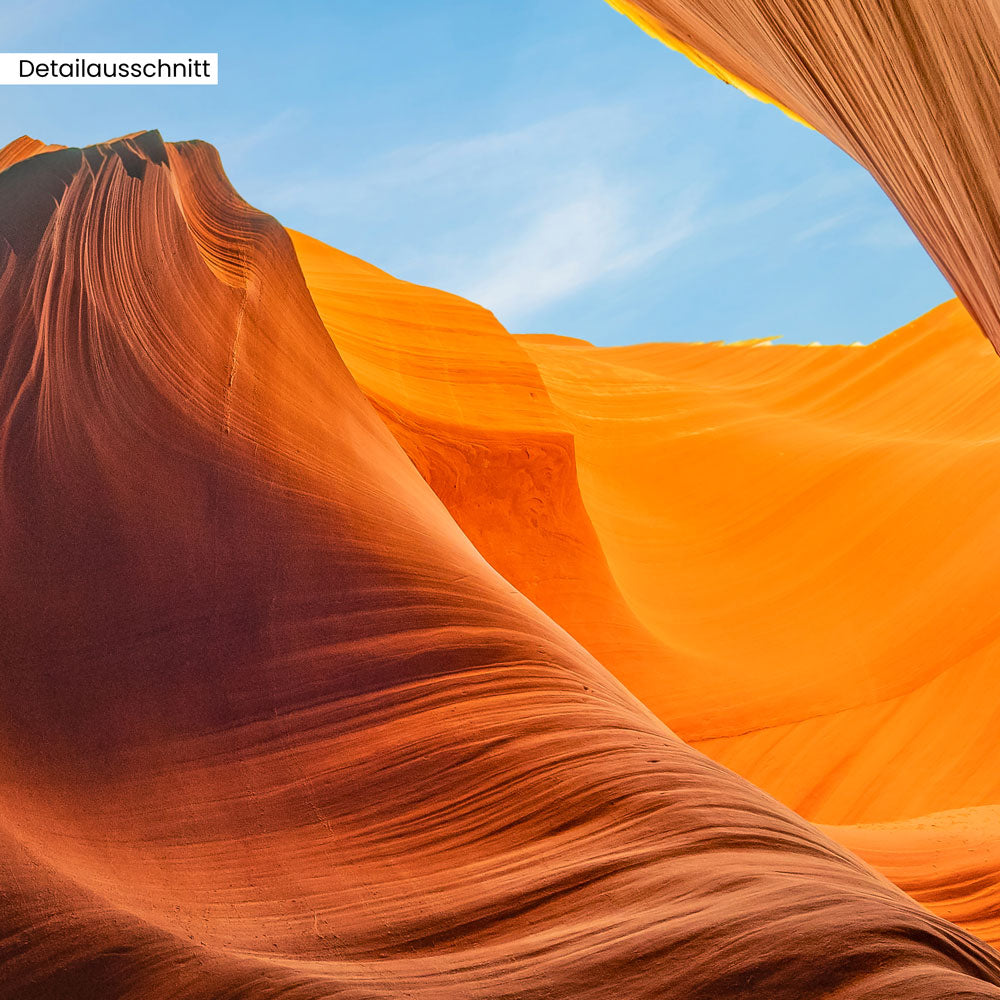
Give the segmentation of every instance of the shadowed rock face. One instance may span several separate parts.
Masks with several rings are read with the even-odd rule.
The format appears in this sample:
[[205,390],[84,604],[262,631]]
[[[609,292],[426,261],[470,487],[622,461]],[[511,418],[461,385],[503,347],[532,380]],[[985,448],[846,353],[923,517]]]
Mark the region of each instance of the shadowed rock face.
[[0,245],[0,512],[5,540],[0,557],[0,998],[36,998],[619,997],[1000,997],[1000,958],[984,944],[926,912],[784,807],[678,741],[573,640],[486,564],[418,474],[349,375],[312,305],[286,234],[232,193],[210,146],[165,144],[149,132],[104,145],[37,155],[0,174],[0,219],[32,211]]
[[1000,114],[1000,8],[989,0],[879,0],[609,0],[615,6],[713,70],[778,103],[826,135],[868,169],[894,202],[995,346],[1000,348],[1000,161],[996,154],[996,132]]

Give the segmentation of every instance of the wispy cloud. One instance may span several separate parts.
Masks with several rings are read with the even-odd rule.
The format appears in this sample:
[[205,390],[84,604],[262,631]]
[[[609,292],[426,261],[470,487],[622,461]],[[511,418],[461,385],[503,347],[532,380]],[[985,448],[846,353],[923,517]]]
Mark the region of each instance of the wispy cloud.
[[[339,169],[316,163],[273,187],[256,200],[270,211],[405,278],[460,293],[490,309],[514,331],[545,330],[553,321],[553,306],[577,308],[591,292],[613,300],[623,288],[634,288],[644,268],[655,274],[661,293],[683,300],[689,287],[709,277],[723,288],[733,274],[753,274],[761,259],[774,260],[776,268],[791,269],[794,256],[865,241],[871,247],[892,245],[900,232],[873,213],[871,185],[851,169],[829,168],[786,185],[765,176],[748,185],[737,181],[741,165],[722,162],[707,149],[681,141],[661,143],[651,159],[647,124],[628,107],[611,105],[580,108],[515,127],[398,148]],[[248,149],[297,124],[278,117],[245,139]]]
[[528,196],[540,183],[539,168],[550,167],[562,174],[568,165],[592,162],[593,153],[586,153],[583,140],[599,134],[604,149],[620,144],[631,133],[625,111],[604,107],[575,110],[508,131],[496,131],[445,141],[399,147],[361,165],[354,173],[313,173],[290,180],[274,191],[276,201],[290,205],[306,203],[326,215],[384,204],[386,196],[397,197],[408,191],[420,191],[423,198],[461,198],[488,189],[494,194],[515,189]]
[[506,324],[523,328],[538,310],[574,295],[604,279],[632,272],[679,245],[696,230],[696,215],[704,200],[704,184],[691,182],[691,170],[680,171],[666,200],[653,184],[636,183],[633,171],[616,168],[639,126],[619,107],[583,108],[518,128],[395,150],[358,171],[344,175],[300,177],[270,193],[271,210],[308,207],[338,221],[362,214],[371,224],[406,213],[408,236],[397,234],[396,268],[407,277],[447,288],[492,308]]
[[805,243],[838,230],[856,216],[854,212],[839,212],[816,222],[802,230],[793,237],[795,243]]
[[685,241],[695,232],[698,197],[683,198],[671,216],[659,218],[646,232],[639,224],[641,204],[626,189],[612,185],[603,178],[595,178],[586,190],[566,194],[505,245],[496,248],[466,277],[457,272],[456,279],[470,299],[487,304],[511,324],[522,325],[529,322],[533,312],[585,289],[605,277],[632,272]]
[[216,139],[216,143],[226,163],[231,165],[244,160],[254,151],[285,138],[303,128],[309,122],[309,115],[302,109],[293,107],[284,109],[253,128],[228,136],[223,136]]
[[857,241],[861,245],[878,249],[897,249],[912,245],[915,238],[912,232],[901,217],[889,217],[879,219],[867,225],[859,234]]

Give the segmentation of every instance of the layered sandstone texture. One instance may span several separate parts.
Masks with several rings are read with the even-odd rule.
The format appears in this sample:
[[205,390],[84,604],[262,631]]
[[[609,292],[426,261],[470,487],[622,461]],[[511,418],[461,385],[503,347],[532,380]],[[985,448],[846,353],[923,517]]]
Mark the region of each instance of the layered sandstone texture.
[[[580,420],[536,343],[513,342],[481,312],[447,296],[400,287],[369,322],[371,268],[333,254],[346,286],[317,312],[288,234],[233,193],[210,146],[140,134],[83,149],[15,150],[0,176],[0,513],[4,534],[0,568],[0,997],[20,1000],[607,997],[1000,997],[1000,957],[982,941],[920,905],[778,801],[682,742],[610,672],[552,616],[571,619],[559,578],[586,580],[588,600],[641,655],[635,677],[677,663],[689,686],[701,652],[664,638],[624,583],[578,458]],[[465,387],[454,368],[452,403],[439,409],[435,368],[466,363],[450,346],[449,323],[485,341]],[[424,313],[441,334],[425,355],[407,359],[407,323]],[[535,530],[539,552],[518,541],[499,572],[496,536]],[[564,546],[544,536],[557,525],[573,555],[562,568],[530,568]],[[879,831],[861,825],[856,836],[880,851]]]

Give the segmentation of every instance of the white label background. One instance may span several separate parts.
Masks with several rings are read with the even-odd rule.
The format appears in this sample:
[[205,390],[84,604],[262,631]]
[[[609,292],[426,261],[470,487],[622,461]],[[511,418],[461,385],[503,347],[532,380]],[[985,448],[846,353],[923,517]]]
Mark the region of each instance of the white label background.
[[[152,85],[165,86],[192,85],[214,85],[218,83],[218,53],[0,53],[0,85],[53,85],[70,86],[87,85],[120,86]],[[41,78],[34,75],[24,78],[20,77],[20,63],[22,59],[38,63],[75,63],[78,61],[117,64],[149,63],[158,64],[161,60],[169,64],[182,63],[187,66],[189,60],[208,63],[208,75],[200,77],[171,77],[167,76],[112,78],[69,77],[49,76]]]

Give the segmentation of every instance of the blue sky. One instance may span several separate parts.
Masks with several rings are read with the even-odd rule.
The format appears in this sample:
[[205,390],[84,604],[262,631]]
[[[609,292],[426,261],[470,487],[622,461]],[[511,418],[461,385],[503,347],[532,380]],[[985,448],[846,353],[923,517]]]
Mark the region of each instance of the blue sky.
[[0,92],[0,140],[27,133],[52,142],[84,144],[143,128],[159,128],[167,139],[203,138],[218,146],[230,178],[246,200],[298,228],[405,278],[465,294],[491,308],[512,331],[560,333],[606,344],[659,340],[729,340],[778,335],[789,342],[867,342],[907,322],[953,293],[871,177],[826,140],[723,84],[649,38],[600,0],[296,0],[221,4],[189,0],[152,5],[108,0],[0,0],[0,38],[6,51],[219,51],[221,84],[209,87],[7,87]]

